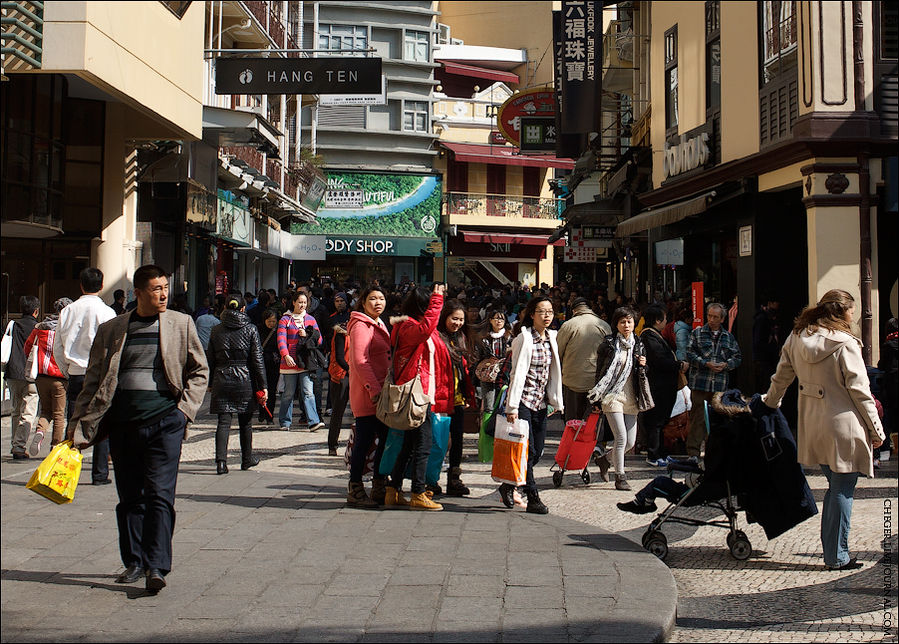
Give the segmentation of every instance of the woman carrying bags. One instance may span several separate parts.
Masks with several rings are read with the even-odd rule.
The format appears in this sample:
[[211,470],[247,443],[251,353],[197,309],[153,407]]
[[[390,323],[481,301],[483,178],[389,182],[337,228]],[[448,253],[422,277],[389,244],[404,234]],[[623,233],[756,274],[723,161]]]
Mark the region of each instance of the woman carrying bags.
[[284,390],[282,394],[279,418],[280,425],[283,430],[289,431],[292,423],[293,400],[298,388],[300,389],[309,428],[312,433],[325,426],[319,417],[314,395],[312,375],[315,370],[328,367],[323,355],[318,348],[322,343],[321,333],[315,318],[306,312],[308,301],[306,293],[297,291],[289,294],[287,299],[293,310],[285,314],[278,323],[277,338],[278,349],[281,357],[280,372],[284,379]]
[[[530,299],[515,326],[515,337],[512,342],[511,371],[506,400],[506,419],[513,424],[519,419],[528,421],[529,433],[526,478],[527,512],[547,515],[548,510],[539,497],[534,474],[534,468],[543,452],[546,434],[546,419],[549,414],[564,411],[560,359],[555,337],[556,332],[548,329],[553,320],[554,310],[550,298],[540,296]],[[504,504],[510,509],[514,504],[514,486],[503,483],[499,490]]]
[[[597,351],[597,383],[588,394],[588,398],[595,408],[600,406],[614,434],[614,450],[616,477],[615,486],[617,490],[627,491],[632,490],[626,479],[623,456],[635,445],[638,413],[653,408],[651,403],[641,401],[651,400],[645,374],[646,359],[642,341],[634,333],[636,313],[628,307],[618,307],[612,315],[613,334],[607,335]],[[607,456],[603,455],[600,459],[601,477],[608,481],[607,472],[610,466]]]
[[[511,327],[502,308],[498,307],[491,307],[487,309],[486,326],[475,346],[477,365],[480,365],[483,361],[492,359],[501,360],[505,359],[510,348],[511,340]],[[482,404],[482,413],[487,414],[493,411],[496,401],[496,397],[502,386],[494,382],[480,381]]]
[[457,300],[448,300],[441,313],[438,324],[440,339],[448,351],[452,374],[450,395],[451,407],[449,465],[446,494],[450,496],[465,496],[470,494],[470,490],[461,482],[461,464],[462,458],[465,412],[466,404],[472,408],[477,404],[470,376],[470,366],[467,358],[468,352],[466,321],[466,308]]
[[218,415],[215,458],[218,475],[227,474],[227,449],[232,416],[236,413],[238,417],[241,453],[241,470],[247,470],[259,463],[259,459],[253,456],[251,421],[256,402],[264,405],[268,397],[266,376],[259,335],[257,329],[245,312],[245,307],[239,299],[232,298],[221,315],[221,323],[212,329],[207,352],[207,361],[209,366],[211,398],[210,413]]
[[[452,414],[453,408],[451,395],[452,373],[449,353],[437,330],[444,299],[445,285],[435,284],[430,295],[422,286],[410,291],[403,304],[404,317],[394,321],[392,340],[394,347],[394,382],[399,385],[407,383],[420,374],[422,388],[430,400],[430,409],[422,426],[406,431],[402,447],[392,472],[386,498],[386,505],[409,505],[411,509],[439,511],[444,507],[430,498],[426,490],[426,472],[432,441],[432,414]],[[407,501],[401,493],[405,470],[411,458],[412,464],[412,501]]]
[[[385,324],[380,318],[386,306],[386,294],[380,286],[371,286],[362,291],[355,310],[351,313],[347,326],[349,349],[347,364],[349,368],[349,397],[351,410],[355,419],[355,440],[351,457],[350,476],[346,503],[351,507],[373,509],[384,503],[386,491],[385,478],[377,473],[386,440],[388,429],[376,416],[376,404],[390,365],[390,335]],[[379,439],[375,458],[371,497],[365,491],[363,477],[366,457],[375,438]]]

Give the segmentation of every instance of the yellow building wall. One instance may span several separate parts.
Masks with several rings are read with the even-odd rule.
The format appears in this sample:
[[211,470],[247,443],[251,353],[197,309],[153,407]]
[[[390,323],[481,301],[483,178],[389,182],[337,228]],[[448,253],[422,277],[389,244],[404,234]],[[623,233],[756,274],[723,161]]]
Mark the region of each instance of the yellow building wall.
[[180,20],[159,2],[151,1],[120,2],[84,1],[54,1],[45,2],[43,71],[75,74],[174,130],[173,134],[186,138],[202,138],[204,3],[193,3]]
[[[758,78],[758,16],[756,3],[733,1],[721,2],[721,45],[722,49],[721,122],[721,162],[724,163],[759,152],[760,131]],[[702,64],[700,73],[702,110],[705,111],[705,44],[704,32],[701,36],[702,48]]]
[[[511,2],[505,1],[473,2],[461,0],[449,0],[439,2],[440,15],[437,21],[451,26],[451,36],[463,40],[466,45],[476,45],[518,49],[526,49],[530,72],[525,64],[513,69],[521,79],[520,87],[530,86],[551,85],[553,81],[553,67],[552,52],[546,50],[552,46],[552,26],[551,13],[554,2],[542,0]],[[538,62],[539,66],[534,74],[534,66]]]

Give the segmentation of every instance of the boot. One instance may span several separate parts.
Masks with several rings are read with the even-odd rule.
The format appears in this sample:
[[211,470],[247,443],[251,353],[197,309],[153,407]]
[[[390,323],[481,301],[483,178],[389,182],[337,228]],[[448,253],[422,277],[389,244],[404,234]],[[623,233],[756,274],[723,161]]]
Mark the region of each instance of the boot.
[[246,427],[241,427],[239,434],[242,459],[241,470],[247,470],[259,464],[260,460],[253,455],[252,438],[252,428],[248,423]]
[[227,474],[229,470],[225,461],[221,460],[216,460],[216,466],[217,474],[220,475]]
[[446,494],[450,496],[466,496],[470,494],[470,489],[461,482],[461,467],[451,467],[448,473],[448,480]]
[[253,467],[254,467],[260,463],[260,459],[256,457],[251,457],[250,459],[242,462],[241,466],[241,470],[248,470]]
[[608,472],[611,466],[606,453],[600,456],[594,456],[594,461],[600,471],[599,473],[600,477],[603,482],[609,482]]
[[615,486],[616,490],[625,491],[631,491],[632,489],[628,482],[627,483],[626,474],[616,474],[615,479]]
[[537,490],[529,490],[527,492],[527,506],[526,510],[528,513],[543,514],[548,514],[548,508],[540,499]]
[[377,479],[373,479],[372,484],[371,498],[377,505],[384,505],[386,494],[386,478],[379,478]]
[[424,493],[419,493],[417,494],[412,494],[411,500],[409,506],[413,510],[422,510],[439,511],[443,509],[442,505],[433,501]]
[[513,494],[515,488],[511,485],[504,483],[502,483],[499,488],[499,492],[503,503],[506,507],[511,509],[514,505],[514,501]]
[[379,506],[366,494],[363,483],[359,482],[350,482],[348,486],[347,503],[348,506],[362,509],[374,509]]
[[442,495],[443,493],[442,489],[437,482],[432,484],[428,483],[426,486],[426,491],[430,493],[428,498],[433,498],[433,497]]
[[400,489],[388,486],[386,488],[386,493],[384,505],[388,507],[395,506],[409,506],[409,501],[404,496]]

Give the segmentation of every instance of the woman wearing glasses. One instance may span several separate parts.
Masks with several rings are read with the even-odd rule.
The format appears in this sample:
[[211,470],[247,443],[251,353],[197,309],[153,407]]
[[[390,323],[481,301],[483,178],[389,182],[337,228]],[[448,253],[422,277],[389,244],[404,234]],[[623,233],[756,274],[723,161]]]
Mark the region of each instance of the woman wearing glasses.
[[[555,331],[548,329],[554,318],[553,304],[548,297],[539,296],[531,299],[523,311],[515,327],[515,338],[512,342],[512,367],[506,402],[506,416],[510,424],[521,418],[529,423],[528,459],[525,490],[527,495],[527,512],[547,515],[548,509],[540,500],[534,476],[534,468],[543,452],[546,434],[546,420],[548,415],[563,411],[561,369]],[[500,488],[500,493],[505,505],[510,508],[514,505],[513,486],[504,484]]]

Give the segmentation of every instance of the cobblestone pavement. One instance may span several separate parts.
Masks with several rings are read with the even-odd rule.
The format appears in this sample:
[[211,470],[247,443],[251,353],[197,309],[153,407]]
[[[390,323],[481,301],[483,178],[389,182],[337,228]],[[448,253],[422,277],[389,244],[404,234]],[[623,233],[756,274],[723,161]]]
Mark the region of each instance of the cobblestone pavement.
[[[753,558],[741,563],[731,557],[725,544],[726,530],[711,527],[665,526],[670,552],[665,562],[676,579],[678,594],[677,623],[671,642],[794,641],[897,641],[896,558],[897,469],[895,458],[878,471],[876,479],[860,479],[854,505],[850,549],[865,566],[857,571],[835,572],[824,570],[819,537],[820,520],[817,516],[771,542],[757,525],[746,526],[744,513],[739,517],[754,549]],[[577,475],[567,475],[562,488],[554,489],[548,469],[560,435],[561,422],[551,422],[546,452],[537,469],[541,496],[553,514],[620,534],[637,543],[653,515],[636,516],[618,511],[614,502],[632,499],[631,494],[615,491],[612,483],[583,484]],[[348,431],[344,430],[339,458],[327,456],[327,431],[256,431],[255,438],[257,453],[263,460],[258,469],[279,474],[304,474],[338,479],[343,487],[346,477],[342,451]],[[476,436],[466,436],[463,478],[475,497],[489,505],[501,502],[489,474],[489,465],[477,462]],[[209,415],[192,427],[182,460],[198,467],[213,469],[214,420]],[[628,456],[628,477],[635,490],[660,472],[635,456]],[[826,486],[821,475],[812,472],[808,479],[820,506]],[[687,511],[699,518],[711,518],[715,513],[704,507]],[[231,461],[237,463],[239,453],[235,434],[231,443]],[[883,544],[886,515],[891,523],[887,528],[892,536]],[[892,566],[886,565],[884,544],[892,555]]]

